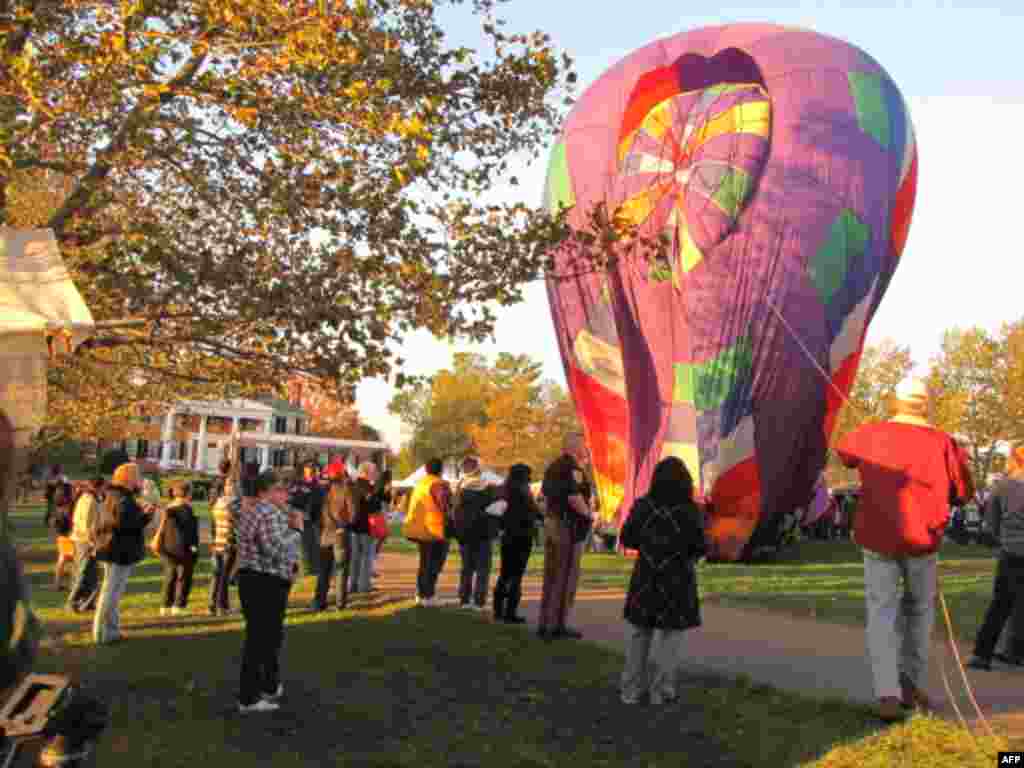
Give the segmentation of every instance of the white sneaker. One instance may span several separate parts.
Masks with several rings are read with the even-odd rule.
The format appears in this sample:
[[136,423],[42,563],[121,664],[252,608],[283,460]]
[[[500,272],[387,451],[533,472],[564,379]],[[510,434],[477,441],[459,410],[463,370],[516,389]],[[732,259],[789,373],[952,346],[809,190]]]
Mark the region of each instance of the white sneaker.
[[176,616],[181,616],[188,615],[188,610],[178,607],[173,607],[171,610],[171,615]]
[[283,696],[284,691],[282,682],[280,683],[274,693],[261,694],[261,698],[272,703],[277,703]]
[[416,594],[414,604],[417,606],[423,605],[423,598]]
[[634,705],[639,703],[639,697],[623,693],[621,696],[621,703],[628,705]]
[[170,616],[171,614],[171,608],[161,607],[160,610],[160,615],[163,617]]
[[460,603],[459,606],[458,606],[460,610],[470,610],[474,609],[474,607],[472,603]]
[[239,713],[268,712],[276,711],[281,707],[277,703],[262,698],[250,705],[245,705],[239,704]]

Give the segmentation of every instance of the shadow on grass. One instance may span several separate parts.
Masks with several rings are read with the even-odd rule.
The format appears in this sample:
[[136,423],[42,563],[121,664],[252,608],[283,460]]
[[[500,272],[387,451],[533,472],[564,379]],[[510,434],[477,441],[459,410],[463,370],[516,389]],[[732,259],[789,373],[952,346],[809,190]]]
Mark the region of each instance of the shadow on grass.
[[678,704],[661,707],[622,705],[615,685],[622,666],[621,656],[588,644],[545,644],[516,628],[493,625],[478,617],[431,609],[397,610],[382,606],[377,614],[290,614],[282,660],[285,700],[279,713],[241,717],[233,709],[241,647],[240,624],[229,622],[204,634],[191,634],[191,621],[177,627],[178,635],[152,634],[148,624],[125,627],[126,642],[108,647],[72,645],[44,656],[46,671],[71,670],[113,703],[112,725],[97,761],[104,766],[185,765],[206,759],[226,768],[252,764],[292,765],[441,766],[672,765],[794,765],[825,754],[833,745],[865,737],[878,729],[866,710],[840,703],[805,700],[768,688],[703,676],[683,678]]

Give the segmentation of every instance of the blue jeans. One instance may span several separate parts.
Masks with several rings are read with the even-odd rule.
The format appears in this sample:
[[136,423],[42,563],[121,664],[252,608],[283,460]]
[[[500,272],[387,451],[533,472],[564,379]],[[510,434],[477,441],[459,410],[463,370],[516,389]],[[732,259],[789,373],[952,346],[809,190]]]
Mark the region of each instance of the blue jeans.
[[372,574],[372,557],[377,543],[369,534],[353,533],[351,537],[352,546],[351,553],[351,593],[366,592],[370,590]]
[[93,631],[93,640],[98,644],[104,644],[120,639],[120,615],[119,606],[127,585],[128,580],[133,569],[134,565],[121,565],[104,562],[102,564],[104,572],[104,578],[94,618]]
[[209,608],[210,612],[226,612],[230,611],[229,586],[229,579],[236,555],[232,550],[223,552],[213,552],[211,556],[213,570],[210,585]]
[[446,561],[450,544],[449,540],[445,539],[440,541],[418,542],[419,556],[419,565],[417,577],[417,596],[424,599],[433,599],[435,595],[437,581]]
[[462,605],[468,605],[471,599],[477,606],[482,607],[486,604],[492,560],[492,541],[488,538],[472,539],[460,544],[462,562],[459,591],[459,600]]

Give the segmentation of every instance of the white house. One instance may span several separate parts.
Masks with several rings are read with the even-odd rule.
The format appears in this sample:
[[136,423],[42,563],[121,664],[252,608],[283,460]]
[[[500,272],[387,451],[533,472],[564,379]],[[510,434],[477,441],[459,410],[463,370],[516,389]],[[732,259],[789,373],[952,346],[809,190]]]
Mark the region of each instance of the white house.
[[262,469],[294,465],[297,449],[303,448],[319,452],[358,452],[368,457],[375,452],[388,450],[385,443],[343,440],[308,436],[309,415],[299,407],[281,399],[263,398],[203,402],[182,400],[163,416],[140,417],[132,429],[133,439],[122,441],[121,447],[132,457],[157,461],[162,469],[186,468],[201,472],[215,472],[234,433],[239,434],[241,461],[258,463]]

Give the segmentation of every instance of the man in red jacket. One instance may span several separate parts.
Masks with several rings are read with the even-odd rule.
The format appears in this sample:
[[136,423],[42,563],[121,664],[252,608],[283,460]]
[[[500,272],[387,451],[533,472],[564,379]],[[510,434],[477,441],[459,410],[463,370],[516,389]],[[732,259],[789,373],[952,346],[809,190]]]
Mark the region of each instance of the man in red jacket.
[[927,422],[929,395],[925,382],[909,378],[898,386],[891,420],[865,424],[844,438],[837,451],[845,466],[860,470],[862,489],[854,520],[854,538],[863,549],[867,621],[867,643],[881,719],[889,722],[903,717],[903,709],[931,707],[923,691],[926,681],[936,590],[937,553],[949,519],[951,502],[960,504],[975,492],[965,453],[950,436]]

